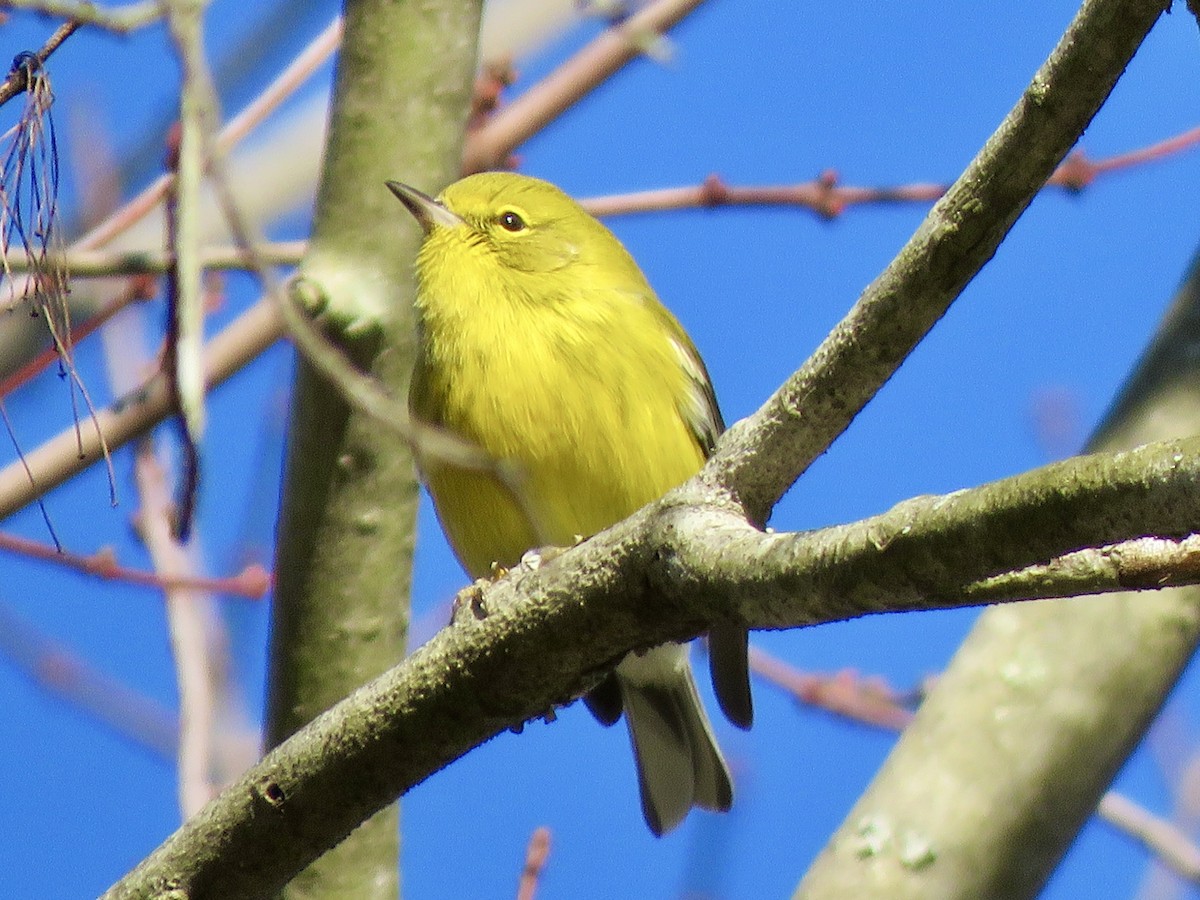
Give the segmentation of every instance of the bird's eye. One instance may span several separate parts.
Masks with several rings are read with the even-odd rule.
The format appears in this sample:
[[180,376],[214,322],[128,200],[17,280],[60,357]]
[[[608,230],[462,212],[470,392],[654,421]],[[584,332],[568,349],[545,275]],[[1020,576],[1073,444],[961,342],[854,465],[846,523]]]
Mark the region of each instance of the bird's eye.
[[527,225],[520,215],[511,210],[506,210],[499,215],[497,220],[501,227],[510,232],[519,232],[526,229]]

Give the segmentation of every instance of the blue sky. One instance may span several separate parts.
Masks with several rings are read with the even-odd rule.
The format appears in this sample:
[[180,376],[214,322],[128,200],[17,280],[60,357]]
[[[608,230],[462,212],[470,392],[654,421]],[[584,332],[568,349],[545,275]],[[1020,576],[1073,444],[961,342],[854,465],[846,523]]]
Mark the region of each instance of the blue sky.
[[[846,184],[883,185],[952,180],[999,122],[1074,14],[1074,3],[1013,3],[991,16],[971,4],[707,4],[673,33],[670,63],[636,62],[519,150],[522,171],[550,179],[578,197],[697,182],[713,171],[735,185],[805,181],[832,167]],[[775,510],[775,528],[801,529],[854,520],[915,494],[947,492],[1022,471],[1077,447],[1102,414],[1156,324],[1197,246],[1198,153],[1103,178],[1077,197],[1052,190],[1035,201],[996,256],[902,369]],[[491,742],[415,789],[404,802],[404,887],[414,897],[507,896],[514,888],[530,832],[543,824],[554,833],[542,897],[676,897],[691,889],[729,898],[786,895],[882,761],[893,738],[795,705],[768,685],[756,686],[757,724],[749,734],[717,724],[738,783],[736,809],[726,816],[694,814],[678,832],[657,841],[643,828],[624,728],[602,730],[579,705]],[[718,209],[617,217],[609,222],[691,334],[709,366],[727,421],[749,414],[807,355],[919,224],[926,207],[854,208],[832,223],[793,209]],[[0,659],[0,887],[12,896],[76,897],[96,894],[151,849],[179,822],[171,765],[46,693]],[[270,552],[289,354],[278,347],[213,396],[200,529],[212,571],[233,571],[249,553]],[[175,702],[160,599],[151,591],[107,584],[6,556],[0,601],[91,663],[169,706]],[[63,145],[80,148],[71,108],[106,122],[119,153],[155,145],[176,76],[161,28],[127,39],[77,36],[52,61]],[[1082,141],[1091,157],[1105,157],[1168,137],[1200,123],[1197,23],[1181,7],[1155,30]],[[858,669],[908,688],[943,667],[975,615],[969,612],[891,616],[756,637],[763,647],[807,670]],[[127,527],[134,496],[127,453],[116,460],[125,505],[110,511],[102,476],[94,471],[54,492],[48,504],[65,544],[81,553],[112,544],[124,562],[148,564]],[[1052,898],[1127,895],[1142,878],[1145,856],[1104,826],[1089,825],[1046,892]],[[415,617],[439,608],[464,581],[425,504],[416,570]],[[266,605],[230,600],[226,605],[250,709],[260,706]],[[26,445],[65,426],[69,408],[58,380],[47,376],[7,402]],[[298,49],[323,23],[313,12],[232,87],[225,103],[235,110],[270,73],[268,63]],[[1169,810],[1169,793],[1156,762],[1142,750],[1120,776],[1119,786],[1157,811]],[[250,5],[219,0],[211,7],[209,46],[220,55],[255,25]],[[1038,437],[1033,414],[1044,397],[1064,398],[1069,420],[1066,441],[1050,449]],[[587,26],[520,64],[522,90],[596,30]],[[0,30],[9,54],[39,44],[51,25],[16,13]],[[1177,729],[1195,731],[1195,704],[1186,685],[1171,704]],[[249,284],[235,278],[214,328],[254,298]],[[99,347],[80,348],[86,378],[103,385]],[[39,515],[26,511],[4,527],[44,538]],[[302,215],[280,224],[277,233],[303,237]]]

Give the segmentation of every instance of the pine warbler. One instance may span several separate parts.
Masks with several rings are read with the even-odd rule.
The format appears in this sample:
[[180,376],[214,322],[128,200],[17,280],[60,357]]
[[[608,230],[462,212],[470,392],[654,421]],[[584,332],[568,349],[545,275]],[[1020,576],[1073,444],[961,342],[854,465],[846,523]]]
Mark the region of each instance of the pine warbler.
[[[486,173],[463,178],[435,199],[401,183],[387,183],[426,231],[417,261],[420,348],[409,400],[413,417],[449,429],[499,459],[515,461],[523,474],[523,505],[489,475],[433,464],[424,473],[443,529],[459,560],[472,577],[488,576],[494,564],[513,567],[528,549],[550,544],[564,546],[618,522],[698,471],[724,427],[706,368],[687,334],[654,293],[634,260],[611,232],[552,184],[512,173]],[[624,711],[637,763],[642,809],[650,829],[659,836],[679,824],[692,806],[725,811],[733,802],[729,773],[697,693],[684,645],[669,644],[627,656],[585,700],[600,722],[611,725]],[[714,685],[721,706],[733,723],[748,728],[752,717],[744,628],[721,624],[708,636]]]

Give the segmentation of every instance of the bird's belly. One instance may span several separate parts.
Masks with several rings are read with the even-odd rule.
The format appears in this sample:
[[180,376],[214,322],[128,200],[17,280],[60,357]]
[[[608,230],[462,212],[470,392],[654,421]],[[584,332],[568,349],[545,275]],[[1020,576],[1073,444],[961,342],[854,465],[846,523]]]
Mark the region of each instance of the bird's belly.
[[[603,386],[591,396],[564,397],[516,392],[509,403],[475,404],[488,411],[482,416],[449,416],[443,424],[498,458],[517,464],[519,502],[512,490],[489,475],[439,466],[426,471],[427,480],[441,524],[462,564],[474,578],[488,574],[493,564],[513,566],[528,549],[546,545],[567,546],[614,524],[682,482],[699,468],[703,456],[668,397],[659,397],[650,389],[619,397]],[[583,414],[572,416],[567,410],[578,410]]]
[[525,335],[523,342],[497,341],[494,334],[466,328],[438,332],[455,338],[432,343],[415,371],[413,413],[419,418],[438,424],[479,446],[495,459],[514,463],[519,471],[519,498],[489,475],[426,465],[426,478],[443,527],[462,564],[475,578],[488,574],[493,563],[513,566],[527,549],[548,545],[566,546],[618,522],[698,471],[704,454],[679,410],[686,380],[666,342],[637,340],[646,329],[614,330],[588,340],[563,338],[560,331],[536,322],[510,324],[509,329]]

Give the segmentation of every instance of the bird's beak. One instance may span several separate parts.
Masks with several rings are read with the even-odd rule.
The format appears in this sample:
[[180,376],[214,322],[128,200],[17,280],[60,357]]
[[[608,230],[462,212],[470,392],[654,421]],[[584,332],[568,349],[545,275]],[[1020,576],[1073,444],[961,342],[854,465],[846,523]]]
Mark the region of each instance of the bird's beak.
[[431,232],[437,227],[453,227],[465,224],[464,220],[430,196],[408,185],[394,181],[387,181],[386,185],[414,216],[427,234]]

